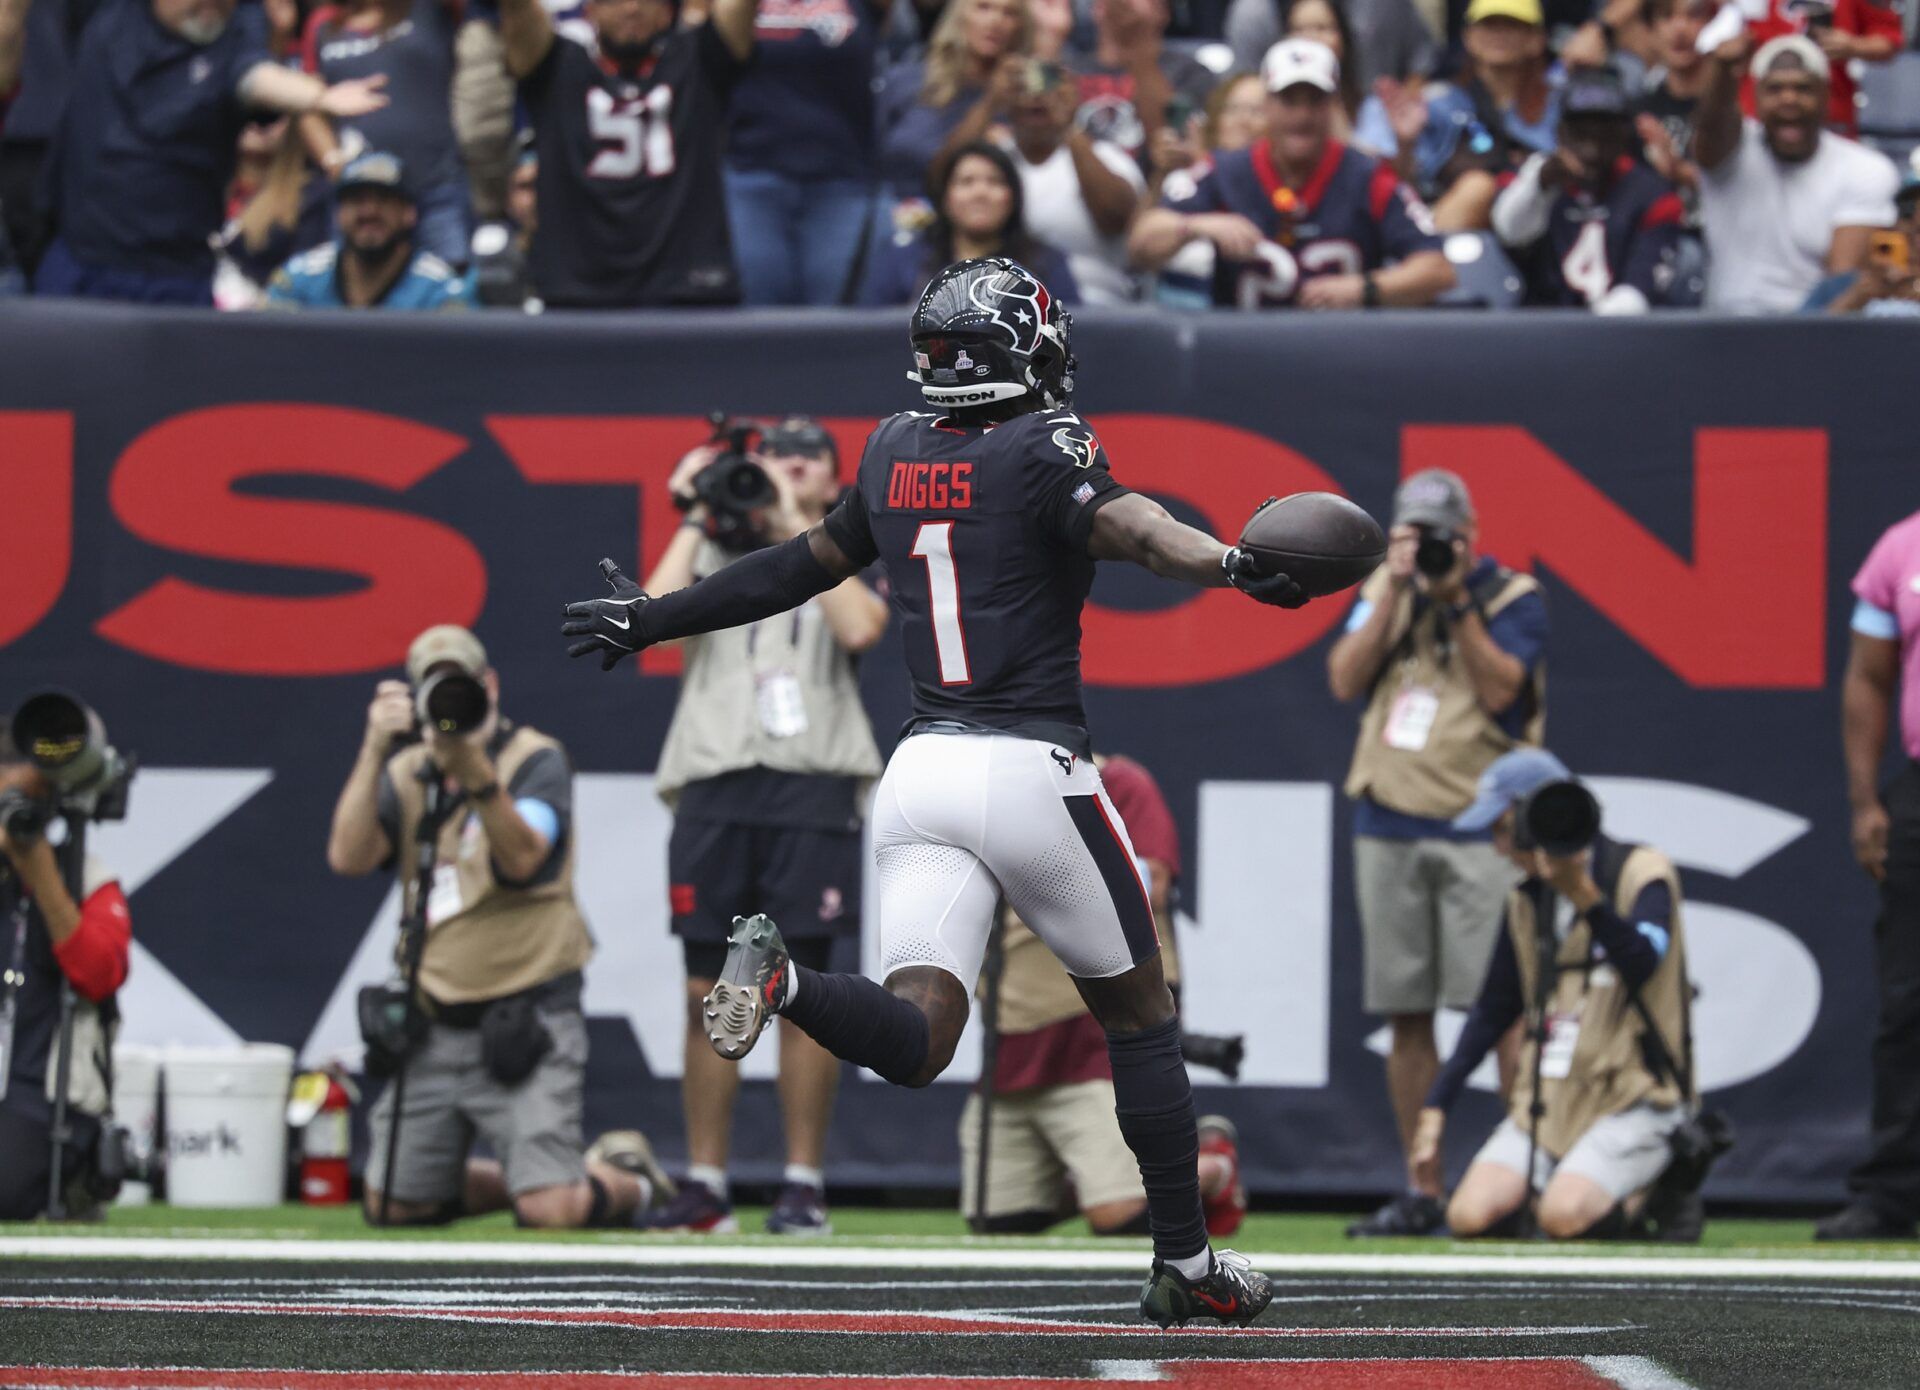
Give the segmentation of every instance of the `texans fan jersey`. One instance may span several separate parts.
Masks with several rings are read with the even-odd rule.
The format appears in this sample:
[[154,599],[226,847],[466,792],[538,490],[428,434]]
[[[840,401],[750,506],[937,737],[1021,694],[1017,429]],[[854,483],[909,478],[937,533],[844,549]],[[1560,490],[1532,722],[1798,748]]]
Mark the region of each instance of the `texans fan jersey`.
[[1533,248],[1534,263],[1529,267],[1530,302],[1566,306],[1588,306],[1596,304],[1618,285],[1632,285],[1653,305],[1668,303],[1675,284],[1676,265],[1685,219],[1685,208],[1672,186],[1639,162],[1624,157],[1612,183],[1600,197],[1586,187],[1565,188],[1552,202],[1547,233]]
[[1185,196],[1167,196],[1162,205],[1184,213],[1236,212],[1252,221],[1267,237],[1254,261],[1236,261],[1220,255],[1215,258],[1212,292],[1215,305],[1251,309],[1292,304],[1303,281],[1320,276],[1360,274],[1424,251],[1438,251],[1443,247],[1425,204],[1397,178],[1391,167],[1330,140],[1320,164],[1301,190],[1288,189],[1274,165],[1266,141],[1239,151],[1221,153]]
[[639,71],[627,77],[577,42],[557,35],[542,62],[519,83],[535,133],[539,227],[529,254],[530,276],[541,299],[556,307],[621,307],[738,302],[739,290],[732,257],[720,174],[728,94],[744,67],[709,23],[664,34],[652,59]]
[[1128,491],[1113,478],[1094,430],[1069,410],[1042,410],[988,428],[960,426],[941,416],[911,411],[883,421],[868,439],[855,487],[826,521],[827,533],[856,565],[885,561],[893,611],[901,623],[913,691],[914,717],[907,728],[942,720],[1051,741],[1090,757],[1080,675],[1081,612],[1096,568],[1086,546],[1098,508]]

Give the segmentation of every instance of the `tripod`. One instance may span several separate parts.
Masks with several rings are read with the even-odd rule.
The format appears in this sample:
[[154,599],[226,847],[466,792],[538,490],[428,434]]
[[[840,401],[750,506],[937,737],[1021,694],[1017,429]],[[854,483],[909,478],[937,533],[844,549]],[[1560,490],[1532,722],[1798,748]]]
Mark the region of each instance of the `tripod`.
[[[63,1167],[66,1153],[73,1137],[69,1106],[73,1034],[77,996],[72,983],[63,976],[61,981],[55,1057],[53,1108],[50,1129],[50,1162],[47,1219],[59,1222],[68,1218]],[[77,905],[84,901],[84,874],[87,819],[71,812],[66,818],[67,836],[57,853],[61,874],[68,894]],[[108,1092],[111,1096],[111,1052],[108,1056]]]
[[[427,933],[427,908],[436,868],[439,833],[453,804],[445,794],[442,775],[431,759],[423,760],[419,774],[424,801],[415,834],[414,890],[403,911],[399,932],[406,1009],[409,1025],[419,1007],[419,979]],[[388,1224],[393,1180],[395,1175],[410,1046],[398,1059],[391,1085],[392,1102],[377,1221],[382,1228]],[[410,1037],[413,1029],[408,1025],[402,1032]]]
[[1543,883],[1533,889],[1535,927],[1536,971],[1535,997],[1531,1004],[1529,1035],[1533,1043],[1529,1116],[1529,1146],[1526,1177],[1528,1194],[1526,1209],[1531,1221],[1541,1194],[1537,1177],[1540,1125],[1545,1112],[1542,1090],[1544,1053],[1550,1037],[1549,1009],[1557,982],[1560,943],[1554,925],[1555,896]]

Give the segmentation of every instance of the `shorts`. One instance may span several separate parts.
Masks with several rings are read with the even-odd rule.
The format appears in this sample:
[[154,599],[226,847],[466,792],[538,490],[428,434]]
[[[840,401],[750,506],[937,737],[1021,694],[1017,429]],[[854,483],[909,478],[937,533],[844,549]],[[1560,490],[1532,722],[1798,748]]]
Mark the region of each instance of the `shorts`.
[[1427,838],[1404,840],[1362,835],[1355,838],[1356,895],[1362,930],[1364,961],[1364,1009],[1372,1015],[1427,1013],[1439,1007],[1470,1008],[1485,978],[1504,913],[1505,897],[1519,879],[1519,872],[1488,843]]
[[[579,1009],[541,1010],[539,1015],[555,1042],[530,1075],[512,1088],[491,1076],[481,1059],[481,1029],[431,1024],[424,1044],[408,1059],[393,1200],[436,1205],[456,1200],[463,1193],[466,1161],[475,1137],[482,1137],[503,1166],[507,1188],[512,1195],[584,1181],[583,1096],[588,1033]],[[394,1088],[390,1082],[369,1114],[372,1149],[366,1171],[367,1186],[377,1189],[384,1176]]]
[[[723,968],[728,952],[728,943],[703,940],[683,940],[683,956],[688,979],[709,982],[717,980]],[[834,939],[829,937],[811,937],[785,943],[791,961],[819,973],[827,973],[831,968]]]
[[[1064,1215],[1091,1207],[1146,1198],[1137,1163],[1122,1137],[1115,1113],[1115,1091],[1111,1080],[1090,1080],[996,1096],[992,1106],[986,1217],[997,1218],[1032,1212]],[[977,1093],[970,1095],[959,1122],[962,1169],[961,1211],[970,1218],[976,1213],[981,1100]]]
[[[1543,1189],[1557,1172],[1583,1175],[1619,1201],[1652,1185],[1671,1160],[1670,1134],[1686,1120],[1684,1107],[1657,1107],[1643,1103],[1597,1120],[1577,1139],[1564,1158],[1556,1159],[1543,1149],[1535,1154],[1534,1184]],[[1491,1164],[1525,1176],[1530,1145],[1527,1131],[1510,1117],[1500,1124],[1472,1161]]]
[[873,815],[874,856],[880,903],[882,977],[909,967],[935,967],[955,976],[972,994],[999,903],[1003,899],[1074,976],[1096,980],[1123,974],[1159,950],[1152,914],[1129,837],[1091,762],[1054,744],[1005,734],[919,733],[898,744],[876,793]]
[[863,868],[861,834],[854,831],[760,826],[676,816],[669,841],[668,860],[673,933],[687,940],[727,943],[734,917],[763,913],[774,920],[787,942],[856,932],[860,921]]

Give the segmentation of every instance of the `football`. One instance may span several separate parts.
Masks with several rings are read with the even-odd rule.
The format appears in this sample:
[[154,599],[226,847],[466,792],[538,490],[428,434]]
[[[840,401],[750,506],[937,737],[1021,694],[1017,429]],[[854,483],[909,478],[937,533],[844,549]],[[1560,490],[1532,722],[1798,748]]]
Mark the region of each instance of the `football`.
[[1303,492],[1263,504],[1248,521],[1238,544],[1253,556],[1261,574],[1285,573],[1314,597],[1329,595],[1361,582],[1383,561],[1387,542],[1381,527],[1367,512],[1346,498],[1329,492]]

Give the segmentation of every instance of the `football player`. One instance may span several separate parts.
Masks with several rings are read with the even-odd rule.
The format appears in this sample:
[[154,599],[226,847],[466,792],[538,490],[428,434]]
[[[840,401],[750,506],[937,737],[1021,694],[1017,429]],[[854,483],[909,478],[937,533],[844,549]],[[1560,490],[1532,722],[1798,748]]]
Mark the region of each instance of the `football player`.
[[652,644],[758,620],[795,607],[884,558],[912,679],[914,713],[877,789],[872,820],[886,983],[812,971],[790,960],[776,926],[762,915],[736,921],[725,967],[706,1003],[710,1042],[723,1057],[742,1057],[777,1013],[834,1053],[902,1086],[927,1086],[948,1065],[962,1031],[998,902],[1003,898],[1064,963],[1106,1034],[1120,1128],[1140,1167],[1155,1252],[1141,1311],[1162,1326],[1195,1318],[1248,1323],[1271,1299],[1269,1283],[1234,1252],[1209,1250],[1198,1181],[1196,1121],[1151,911],[1127,833],[1092,761],[1080,681],[1080,617],[1098,559],[1125,559],[1200,587],[1232,586],[1261,602],[1297,608],[1307,594],[1284,574],[1258,575],[1252,557],[1180,522],[1115,479],[1095,431],[1069,408],[1073,389],[1070,320],[1039,281],[1014,261],[991,257],[952,264],[926,287],[912,319],[913,378],[933,411],[895,414],[871,433],[853,490],[806,534],[746,556],[695,585],[653,600],[605,560],[612,596],[567,606],[571,655],[601,655],[603,669]]
[[1332,119],[1340,88],[1338,59],[1326,44],[1296,37],[1273,45],[1263,61],[1261,74],[1267,88],[1268,136],[1244,150],[1221,153],[1200,180],[1138,217],[1128,245],[1135,267],[1158,271],[1192,242],[1205,239],[1214,249],[1211,291],[1214,305],[1247,309],[1288,306],[1323,309],[1426,305],[1453,286],[1455,278],[1427,208],[1387,165],[1349,148],[1332,137]]
[[1532,155],[1492,205],[1492,229],[1529,274],[1529,303],[1587,307],[1604,314],[1643,313],[1655,305],[1698,304],[1698,293],[1682,281],[1677,265],[1686,215],[1675,188],[1634,156],[1637,140],[1631,104],[1618,78],[1610,69],[1583,69],[1569,79],[1563,100],[1558,147],[1553,153]]

